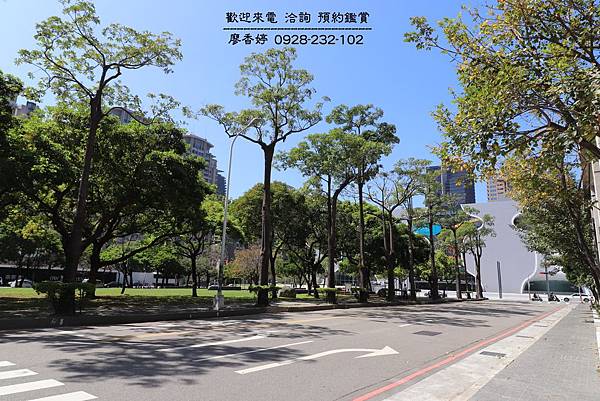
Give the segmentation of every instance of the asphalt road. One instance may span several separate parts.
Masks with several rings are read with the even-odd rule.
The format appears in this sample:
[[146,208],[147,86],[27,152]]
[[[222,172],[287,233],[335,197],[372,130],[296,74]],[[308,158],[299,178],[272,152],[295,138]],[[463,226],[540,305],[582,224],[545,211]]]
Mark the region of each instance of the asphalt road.
[[[556,309],[556,305],[519,302],[486,301],[478,302],[379,308],[367,308],[256,316],[245,318],[147,323],[91,328],[34,330],[15,332],[0,332],[0,400],[84,401],[96,397],[102,400],[188,401],[195,400],[315,400],[351,400],[410,374],[416,374],[416,380],[433,373],[435,369],[420,373],[424,368],[444,359],[448,354],[459,352],[544,313]],[[382,395],[372,399],[386,398]]]

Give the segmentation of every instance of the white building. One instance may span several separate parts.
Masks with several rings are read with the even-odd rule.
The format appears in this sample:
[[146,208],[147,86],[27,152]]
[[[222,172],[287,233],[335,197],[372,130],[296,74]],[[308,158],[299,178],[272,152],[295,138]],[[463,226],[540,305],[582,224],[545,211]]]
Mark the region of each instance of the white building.
[[[502,289],[504,293],[527,293],[529,287],[532,292],[546,292],[545,270],[542,265],[543,257],[537,253],[527,250],[513,226],[519,214],[516,202],[510,200],[485,203],[478,203],[465,205],[476,209],[480,212],[475,217],[490,214],[494,219],[494,230],[496,235],[485,239],[485,247],[482,252],[481,269],[481,281],[484,292],[499,292],[499,286],[497,262],[500,262]],[[549,276],[550,286],[550,291],[561,293],[570,293],[577,292],[577,288],[569,284],[564,274],[560,270],[556,274]],[[466,258],[467,271],[475,276],[475,269],[474,258],[468,254]]]
[[190,145],[190,152],[205,159],[206,163],[206,166],[204,170],[204,179],[209,183],[217,186],[217,193],[225,195],[225,179],[218,173],[220,172],[217,167],[217,161],[213,154],[210,151],[213,145],[204,138],[191,134],[184,135],[184,141]]

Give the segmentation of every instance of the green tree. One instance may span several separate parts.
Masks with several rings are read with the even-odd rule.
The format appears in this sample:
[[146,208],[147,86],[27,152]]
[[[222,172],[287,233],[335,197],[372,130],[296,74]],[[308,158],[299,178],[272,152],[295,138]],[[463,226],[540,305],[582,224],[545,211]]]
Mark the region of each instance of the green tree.
[[[267,285],[272,254],[271,249],[272,242],[271,175],[276,146],[291,136],[308,130],[321,121],[321,111],[322,103],[317,103],[311,110],[307,105],[316,91],[310,87],[313,77],[307,70],[294,68],[293,64],[297,56],[295,48],[285,48],[281,49],[270,49],[263,53],[252,53],[240,67],[241,78],[236,85],[236,94],[246,96],[251,100],[254,108],[235,112],[225,112],[223,107],[218,105],[208,105],[202,109],[201,113],[215,120],[222,125],[227,135],[231,137],[238,135],[260,147],[264,157],[263,197],[261,212],[261,240],[262,258],[260,276],[260,285]],[[268,302],[268,294],[259,291],[258,304],[265,306]],[[247,131],[254,129],[254,136]],[[251,123],[253,128],[245,128]]]
[[600,105],[596,98],[600,85],[600,54],[596,49],[600,36],[599,3],[590,0],[547,1],[542,0],[520,1],[509,0],[490,4],[483,10],[468,9],[469,20],[445,18],[438,23],[444,39],[440,38],[435,30],[423,16],[410,19],[416,30],[405,35],[406,40],[413,43],[420,49],[436,48],[449,55],[456,66],[458,78],[462,91],[454,93],[456,112],[442,105],[434,114],[447,139],[438,151],[443,158],[460,164],[461,160],[481,169],[494,168],[497,162],[514,152],[522,154],[536,154],[546,146],[559,147],[563,153],[573,150],[588,151],[596,158],[600,158],[600,151],[594,139],[600,135],[598,120]]
[[461,265],[459,261],[460,253],[460,249],[459,240],[463,240],[458,236],[457,232],[460,227],[471,219],[471,217],[461,209],[460,205],[452,201],[447,207],[446,212],[440,220],[440,224],[443,228],[438,238],[443,245],[445,245],[449,253],[454,256],[455,266],[455,276],[454,280],[456,284],[456,295],[458,299],[462,299],[461,284]]
[[31,267],[38,268],[44,265],[51,268],[54,263],[60,261],[61,248],[58,234],[52,228],[48,221],[40,216],[30,216],[27,211],[15,206],[7,208],[7,217],[0,224],[0,260],[13,263],[16,269],[17,282],[16,286],[21,287],[26,275],[35,280],[35,272],[29,273]]
[[[281,166],[298,168],[303,175],[311,180],[311,185],[322,192],[327,199],[328,257],[328,288],[335,288],[335,263],[337,259],[336,226],[338,200],[343,190],[356,180],[356,167],[363,159],[370,160],[378,159],[381,151],[381,146],[356,135],[347,133],[340,129],[334,129],[326,133],[308,135],[306,140],[301,142],[291,150],[280,155]],[[335,302],[335,292],[329,291],[327,299],[331,302]]]
[[0,222],[6,214],[8,204],[14,203],[14,194],[19,186],[19,169],[20,165],[15,162],[11,156],[13,150],[11,145],[8,138],[10,128],[16,125],[19,121],[12,114],[12,104],[23,91],[23,85],[21,81],[15,77],[9,74],[4,74],[0,69],[0,171],[6,172],[10,171],[12,174],[0,174]]
[[427,170],[418,177],[420,194],[424,196],[424,207],[422,211],[423,220],[428,229],[428,235],[430,250],[430,258],[431,268],[430,277],[431,289],[430,294],[433,299],[439,299],[438,278],[435,255],[435,247],[436,241],[434,233],[434,224],[439,223],[446,213],[447,205],[455,201],[448,195],[443,194],[440,176],[440,171],[436,169]]
[[298,201],[293,209],[288,211],[286,218],[287,229],[290,234],[284,249],[287,255],[289,264],[295,266],[296,274],[303,277],[307,284],[309,294],[313,294],[315,298],[319,298],[317,275],[323,272],[323,263],[327,256],[327,215],[326,200],[322,194],[310,188],[305,187],[299,192]]
[[[215,196],[210,196],[203,201],[200,205],[200,210],[187,218],[182,229],[183,232],[172,239],[174,248],[178,255],[189,260],[192,280],[192,297],[197,297],[198,279],[198,260],[200,256],[209,250],[212,244],[211,241],[215,234],[222,230],[223,214],[223,206],[221,201]],[[238,231],[233,223],[228,226],[228,236],[239,237]]]
[[[293,187],[281,182],[276,181],[271,184],[271,219],[272,225],[270,251],[271,284],[276,287],[276,273],[275,268],[278,255],[295,234],[297,227],[290,226],[290,215],[298,209],[302,200],[300,194]],[[263,201],[264,185],[259,183],[248,190],[231,204],[231,214],[239,223],[244,233],[246,240],[250,243],[258,243],[262,236],[261,211]]]
[[380,167],[378,163],[380,158],[390,154],[394,143],[398,143],[399,139],[395,135],[396,129],[394,125],[380,121],[383,116],[383,110],[367,103],[367,105],[356,105],[351,107],[344,105],[336,106],[326,118],[327,122],[336,124],[345,131],[362,137],[366,140],[375,142],[381,145],[381,153],[379,158],[367,160],[366,157],[359,161],[356,167],[357,178],[355,183],[357,187],[359,210],[358,234],[359,238],[359,256],[358,263],[360,291],[360,301],[364,303],[367,299],[370,282],[368,271],[365,265],[365,239],[364,190],[365,184],[376,175]]
[[397,161],[391,174],[394,190],[390,204],[398,202],[402,204],[402,211],[399,217],[402,220],[406,221],[408,233],[406,237],[407,241],[408,264],[407,265],[410,289],[410,298],[416,301],[415,264],[415,244],[413,234],[412,236],[415,221],[418,217],[414,207],[414,198],[420,194],[421,188],[421,177],[426,173],[426,169],[431,163],[427,160],[410,158]]
[[[82,241],[87,221],[87,209],[93,160],[95,155],[97,133],[104,118],[113,111],[119,109],[146,123],[149,119],[140,110],[140,99],[132,94],[119,80],[124,73],[152,66],[162,69],[166,73],[170,73],[174,62],[181,59],[180,43],[167,32],[156,34],[146,31],[137,31],[132,28],[114,23],[100,29],[100,19],[97,15],[93,3],[81,0],[62,0],[64,18],[53,16],[37,24],[35,36],[36,48],[32,50],[20,50],[17,62],[31,65],[43,73],[38,85],[38,95],[50,90],[60,102],[88,104],[85,139],[81,145],[84,149],[83,163],[76,181],[78,186],[76,203],[64,246],[65,258],[64,281],[74,281],[80,258],[85,248]],[[170,97],[163,95],[148,97],[159,100],[153,111],[159,116],[177,103]]]
[[595,253],[593,224],[590,210],[598,206],[589,197],[580,177],[579,160],[571,155],[554,155],[554,158],[508,158],[502,170],[511,181],[511,196],[520,203],[521,211],[516,228],[529,249],[533,250],[547,257],[551,256],[560,260],[560,264],[568,275],[573,271],[573,277],[590,276],[596,291],[600,286],[600,269]]
[[[495,237],[495,232],[493,228],[494,220],[491,215],[486,214],[477,218],[478,223],[469,222],[462,225],[457,231],[457,235],[464,238],[464,243],[467,250],[473,257],[476,272],[475,276],[476,296],[477,300],[483,298],[483,289],[481,283],[481,260],[486,238],[491,237]],[[478,216],[479,210],[468,207],[464,209],[466,213],[472,216]]]
[[[82,249],[92,247],[90,255],[90,281],[95,281],[95,273],[103,266],[120,262],[120,260],[101,260],[100,253],[105,246],[118,239],[140,234],[152,234],[153,241],[134,244],[143,244],[142,248],[133,248],[120,258],[126,260],[135,253],[158,243],[180,231],[182,219],[194,216],[196,202],[202,200],[208,190],[207,185],[200,176],[204,163],[197,158],[187,155],[182,140],[182,131],[168,123],[145,126],[134,122],[126,125],[120,124],[115,117],[104,119],[97,133],[96,148],[98,152],[90,178],[91,188],[87,204],[87,219],[82,238]],[[33,115],[11,131],[9,138],[13,151],[12,157],[22,166],[20,195],[23,199],[22,205],[35,214],[45,215],[60,236],[64,250],[71,241],[72,213],[78,201],[77,179],[83,164],[87,117],[83,111],[67,109],[62,105],[51,108],[44,114]]]

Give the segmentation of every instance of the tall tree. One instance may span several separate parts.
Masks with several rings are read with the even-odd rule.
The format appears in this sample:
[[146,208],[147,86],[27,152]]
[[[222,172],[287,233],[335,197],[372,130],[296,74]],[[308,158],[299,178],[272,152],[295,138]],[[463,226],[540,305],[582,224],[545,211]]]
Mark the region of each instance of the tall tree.
[[[271,215],[272,223],[270,253],[271,286],[276,286],[276,273],[275,269],[277,257],[286,244],[296,233],[290,224],[290,215],[297,211],[302,201],[299,194],[293,187],[281,182],[276,181],[271,184]],[[245,238],[248,243],[257,243],[261,239],[262,231],[260,215],[263,201],[263,184],[257,184],[231,203],[231,214],[239,223],[244,233]],[[276,290],[272,294],[276,296]]]
[[[212,244],[211,240],[218,231],[222,230],[223,212],[222,202],[213,195],[205,199],[199,206],[201,210],[197,213],[191,214],[185,220],[183,232],[172,239],[176,252],[181,256],[189,260],[190,264],[192,281],[192,297],[197,297],[198,280],[198,261],[201,255],[208,252]],[[231,224],[228,229],[228,236],[232,236],[239,237],[238,231],[235,224]]]
[[[139,234],[153,234],[154,240],[150,242],[134,242],[145,247],[157,244],[177,232],[183,219],[194,215],[194,206],[207,194],[208,186],[199,175],[204,164],[194,157],[187,155],[182,140],[182,131],[167,123],[144,126],[137,123],[121,124],[114,117],[103,120],[97,133],[96,148],[98,152],[92,171],[90,196],[87,203],[88,216],[82,236],[82,249],[92,247],[90,255],[90,278],[93,282],[95,272],[101,267],[120,260],[101,260],[100,253],[105,246],[113,241]],[[72,211],[76,206],[78,198],[77,182],[83,163],[87,118],[86,113],[61,106],[48,108],[46,114],[32,116],[11,130],[8,137],[13,159],[21,166],[21,207],[26,207],[32,214],[45,216],[59,234],[65,250],[71,239]],[[131,246],[123,260],[142,250]]]
[[481,169],[494,168],[496,163],[515,151],[521,153],[537,153],[542,145],[560,146],[562,153],[574,150],[589,152],[596,158],[600,158],[600,151],[595,140],[600,134],[600,105],[597,101],[597,93],[600,87],[600,52],[596,49],[600,38],[600,4],[593,0],[546,1],[542,0],[503,0],[488,5],[482,10],[468,9],[466,22],[463,17],[442,19],[439,24],[444,40],[423,16],[410,19],[416,30],[405,35],[406,40],[414,43],[418,49],[439,49],[450,56],[456,67],[459,83],[463,90],[455,92],[456,113],[443,105],[434,114],[446,138],[439,151],[445,161],[466,162]]
[[[0,174],[0,222],[6,213],[6,206],[13,202],[15,193],[19,185],[19,165],[15,163],[11,155],[15,151],[11,147],[10,143],[8,137],[10,128],[17,124],[18,120],[12,116],[12,102],[16,101],[23,89],[23,85],[21,81],[15,77],[9,74],[4,74],[0,69],[0,171],[6,172],[9,171],[13,174]],[[12,147],[19,148],[16,143]]]
[[[180,41],[172,38],[170,33],[153,34],[114,23],[100,29],[100,20],[92,2],[81,0],[62,0],[64,18],[53,16],[37,24],[35,38],[37,48],[33,50],[20,50],[17,62],[31,65],[43,73],[38,85],[38,95],[50,90],[59,101],[83,103],[88,104],[88,115],[83,162],[77,181],[78,194],[65,245],[65,267],[63,276],[65,281],[74,281],[77,269],[84,248],[82,240],[87,219],[87,208],[93,159],[95,155],[96,135],[103,119],[113,111],[119,109],[144,122],[149,121],[140,110],[140,98],[132,95],[127,87],[120,83],[119,79],[125,72],[155,66],[170,74],[173,63],[181,58]],[[177,104],[170,96],[150,97],[160,100],[153,111],[160,115]]]
[[[312,185],[323,193],[327,200],[328,253],[328,288],[335,288],[335,264],[337,259],[336,224],[338,199],[344,190],[357,179],[356,166],[365,158],[370,161],[378,159],[381,152],[381,145],[367,140],[359,136],[345,132],[340,129],[333,129],[327,133],[310,135],[290,151],[282,153],[280,159],[284,167],[297,167],[303,175],[311,179]],[[336,302],[335,292],[329,290],[327,294],[329,302]]]
[[[379,121],[383,116],[383,110],[375,107],[371,104],[359,105],[350,107],[345,105],[336,106],[326,118],[326,122],[338,124],[344,131],[361,136],[366,140],[376,142],[382,145],[380,158],[391,153],[393,144],[398,143],[399,139],[395,135],[396,129],[394,125]],[[359,223],[358,227],[359,243],[359,259],[358,263],[360,291],[359,300],[364,303],[367,299],[370,280],[368,270],[365,265],[365,236],[364,199],[364,185],[379,172],[379,159],[368,160],[364,158],[356,165],[357,175],[356,184],[358,193],[359,213]]]
[[419,187],[420,194],[424,196],[424,207],[422,215],[424,222],[428,229],[428,236],[430,249],[431,277],[430,281],[431,285],[430,294],[433,299],[439,299],[438,278],[436,266],[435,251],[436,239],[434,233],[434,225],[438,223],[445,214],[448,203],[452,201],[448,195],[443,194],[439,169],[426,169],[426,171],[419,176]]
[[[225,112],[223,107],[218,105],[208,105],[202,109],[201,113],[215,120],[222,125],[227,135],[231,137],[238,135],[260,147],[264,157],[263,197],[261,215],[261,253],[262,261],[260,273],[260,285],[267,285],[272,252],[271,175],[276,146],[292,135],[306,131],[321,121],[321,111],[322,103],[318,102],[312,109],[307,107],[316,90],[310,87],[314,77],[306,70],[292,67],[297,56],[295,48],[285,48],[281,49],[270,49],[263,53],[252,53],[240,67],[241,77],[236,86],[236,94],[248,97],[255,108],[234,112]],[[259,292],[258,305],[268,305],[268,293]],[[251,122],[253,128],[246,128]],[[254,136],[247,131],[254,130]]]
[[494,220],[492,216],[488,214],[479,217],[479,210],[470,207],[466,207],[465,212],[472,216],[477,216],[477,222],[469,222],[462,225],[457,231],[457,235],[463,237],[466,249],[473,256],[475,268],[475,273],[476,298],[479,299],[483,298],[483,289],[481,283],[481,262],[483,251],[486,244],[485,242],[488,237],[493,237],[496,235],[493,228]]
[[[444,243],[446,243],[447,247],[454,258],[455,266],[455,276],[454,280],[456,285],[456,297],[461,300],[462,296],[461,285],[461,271],[459,259],[460,255],[459,237],[457,232],[460,227],[471,219],[469,215],[463,211],[458,203],[451,201],[445,213],[440,220],[440,224],[443,229],[438,238]],[[447,234],[451,232],[451,236]]]
[[394,201],[401,201],[403,207],[403,211],[399,218],[406,221],[407,227],[409,233],[407,237],[408,247],[408,271],[410,290],[410,298],[416,301],[415,264],[415,246],[414,239],[412,234],[415,220],[417,217],[413,203],[415,196],[419,195],[421,188],[421,178],[426,172],[426,167],[430,165],[430,161],[421,159],[410,158],[405,160],[399,160],[394,167],[393,174],[395,183],[394,188],[395,192],[394,197]]

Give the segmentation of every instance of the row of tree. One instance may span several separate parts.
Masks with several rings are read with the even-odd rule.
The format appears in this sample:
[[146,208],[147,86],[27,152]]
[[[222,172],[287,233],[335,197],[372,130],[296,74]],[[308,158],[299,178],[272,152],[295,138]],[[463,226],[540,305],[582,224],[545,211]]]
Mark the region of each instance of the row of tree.
[[467,9],[466,17],[447,18],[439,22],[439,30],[430,25],[424,17],[413,17],[414,31],[406,34],[406,39],[420,49],[438,49],[450,56],[455,64],[460,88],[453,93],[455,107],[439,106],[434,116],[446,138],[437,151],[444,161],[471,170],[484,176],[499,171],[512,185],[511,195],[519,202],[522,212],[518,228],[529,248],[542,254],[547,260],[560,266],[572,282],[590,287],[598,299],[600,284],[600,263],[598,257],[598,239],[594,229],[593,215],[597,214],[598,204],[594,189],[595,173],[592,167],[600,157],[600,53],[597,48],[600,41],[600,3],[595,0],[568,0],[554,1],[532,0],[503,0],[479,9]]
[[[99,30],[100,21],[90,1],[63,1],[65,18],[52,17],[37,25],[36,50],[20,50],[18,62],[32,65],[43,73],[37,88],[24,90],[20,80],[0,74],[0,163],[3,171],[0,196],[2,207],[2,247],[19,266],[63,264],[63,281],[77,281],[78,267],[89,262],[89,278],[92,283],[102,267],[115,266],[125,274],[143,263],[167,274],[184,274],[187,264],[196,296],[199,257],[207,257],[219,232],[222,215],[221,204],[201,177],[205,161],[188,153],[182,140],[184,132],[169,115],[179,104],[167,95],[148,95],[155,105],[143,110],[140,99],[119,81],[123,74],[153,66],[167,73],[181,56],[179,41],[166,32],[157,35],[114,24]],[[230,137],[240,136],[260,147],[264,156],[264,181],[233,204],[233,237],[246,244],[260,243],[260,267],[256,280],[262,288],[277,284],[277,258],[285,253],[285,260],[299,269],[314,289],[321,264],[327,262],[327,288],[335,288],[335,264],[351,266],[359,277],[359,299],[366,300],[373,274],[383,265],[390,285],[388,296],[394,298],[394,279],[399,268],[406,268],[414,299],[415,272],[420,262],[418,249],[423,240],[413,234],[415,226],[428,225],[431,295],[438,298],[438,268],[433,224],[446,224],[454,233],[469,218],[457,208],[456,202],[442,195],[437,174],[427,170],[428,162],[419,160],[400,162],[387,174],[381,173],[380,161],[398,141],[395,126],[382,120],[384,111],[372,105],[336,106],[324,119],[334,127],[326,133],[310,134],[292,150],[276,153],[276,146],[291,136],[309,130],[322,121],[323,101],[313,102],[312,74],[294,67],[297,52],[291,47],[249,55],[240,67],[241,75],[235,92],[249,98],[253,108],[228,113],[219,105],[208,105],[198,112],[219,122]],[[50,90],[57,104],[21,120],[11,116],[11,102],[20,94],[35,98]],[[271,181],[272,167],[298,169],[308,180],[301,192]],[[460,291],[458,236],[454,234],[455,278]],[[258,291],[258,305],[268,303],[268,291]],[[124,125],[114,113],[127,114],[133,121]],[[413,207],[415,197],[425,199],[422,210]],[[357,196],[356,212],[344,198]],[[339,230],[346,224],[356,224],[356,232]],[[375,236],[369,225],[382,228]],[[14,240],[22,241],[18,248],[9,244]],[[327,292],[333,302],[335,291]]]

